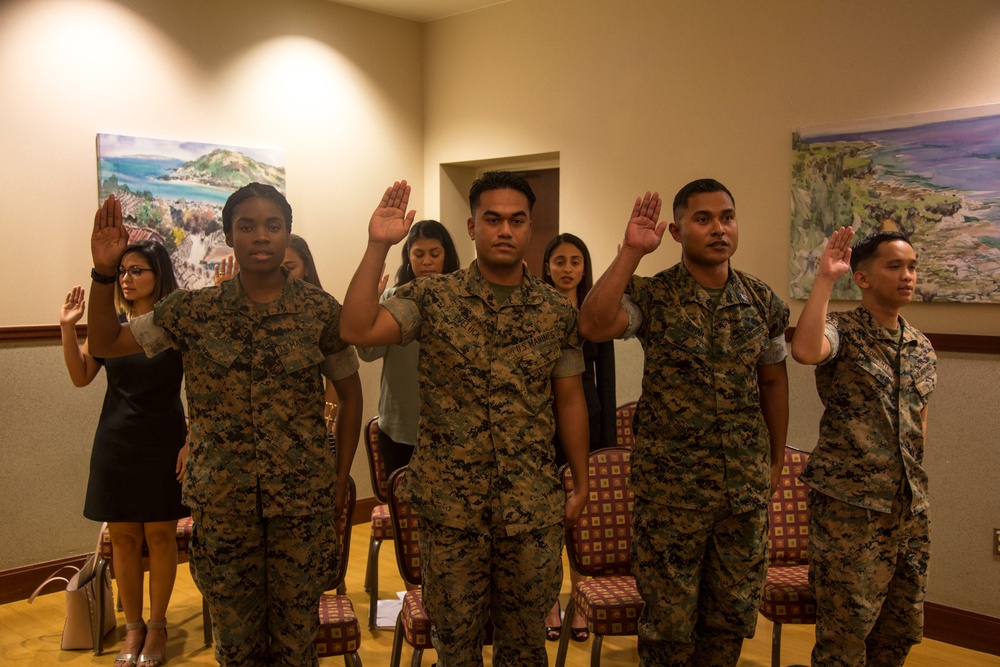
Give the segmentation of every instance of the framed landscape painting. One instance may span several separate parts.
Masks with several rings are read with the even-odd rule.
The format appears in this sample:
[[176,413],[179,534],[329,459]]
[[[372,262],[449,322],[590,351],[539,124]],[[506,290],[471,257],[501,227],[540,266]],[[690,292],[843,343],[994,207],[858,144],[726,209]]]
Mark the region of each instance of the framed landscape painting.
[[[897,230],[907,235],[918,254],[918,277],[914,300],[978,303],[1000,303],[1000,107],[990,106],[863,121],[847,125],[802,129],[793,134],[792,157],[790,288],[791,298],[806,299],[809,293],[819,257],[831,232],[851,224],[860,238],[882,230]],[[833,299],[860,299],[860,291],[848,275],[838,281]]]
[[123,215],[131,242],[151,237],[163,243],[171,256],[178,283],[183,288],[192,289],[213,284],[214,268],[231,253],[223,238],[221,210],[231,192],[251,182],[266,183],[285,193],[285,152],[275,149],[264,149],[106,134],[97,134],[99,203],[113,193],[122,201]]

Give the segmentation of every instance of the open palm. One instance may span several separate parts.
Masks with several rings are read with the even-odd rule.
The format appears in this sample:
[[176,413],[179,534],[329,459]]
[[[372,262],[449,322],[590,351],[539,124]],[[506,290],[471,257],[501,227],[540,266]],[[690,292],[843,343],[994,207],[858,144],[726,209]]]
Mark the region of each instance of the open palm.
[[128,233],[123,226],[121,202],[111,193],[95,214],[94,225],[91,240],[92,255],[95,268],[107,275],[115,274],[120,259],[128,243]]
[[379,205],[372,214],[369,225],[369,241],[394,245],[405,238],[415,217],[415,211],[406,211],[411,188],[404,180],[395,183],[387,189]]
[[851,244],[854,234],[852,227],[848,226],[837,230],[832,234],[821,257],[816,276],[827,278],[835,281],[850,271]]
[[651,252],[659,246],[667,225],[666,221],[658,223],[662,202],[657,193],[647,192],[644,197],[637,197],[626,229],[624,242],[626,246],[639,250],[644,254]]

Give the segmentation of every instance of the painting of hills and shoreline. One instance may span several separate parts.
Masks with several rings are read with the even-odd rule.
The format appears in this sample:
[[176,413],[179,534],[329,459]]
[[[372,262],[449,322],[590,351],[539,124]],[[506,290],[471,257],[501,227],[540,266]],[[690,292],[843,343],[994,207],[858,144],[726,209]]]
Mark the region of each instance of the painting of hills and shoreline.
[[[851,128],[804,129],[793,133],[792,157],[790,297],[805,300],[811,288],[817,262],[830,235],[837,229],[852,224],[859,238],[884,230],[899,230],[908,236],[918,255],[918,277],[914,300],[974,303],[1000,303],[1000,109],[993,106],[855,123]],[[832,299],[860,300],[860,292],[849,275],[838,281]]]
[[224,203],[231,193],[250,182],[271,184],[284,194],[286,188],[284,151],[274,149],[263,149],[105,134],[97,134],[99,204],[112,192],[122,201],[123,213],[130,241],[153,238],[163,243],[171,256],[178,283],[182,288],[193,289],[212,284],[215,266],[231,253],[223,237],[221,213]]

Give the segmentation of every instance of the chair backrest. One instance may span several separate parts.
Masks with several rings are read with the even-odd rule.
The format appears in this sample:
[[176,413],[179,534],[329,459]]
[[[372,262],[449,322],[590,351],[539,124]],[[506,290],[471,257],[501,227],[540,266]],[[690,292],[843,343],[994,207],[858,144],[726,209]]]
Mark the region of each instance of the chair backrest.
[[351,542],[352,526],[352,520],[356,503],[356,486],[353,478],[348,477],[348,490],[344,510],[336,517],[338,538],[341,550],[338,572],[334,581],[327,590],[338,589],[342,583],[347,572]]
[[616,417],[615,421],[617,446],[622,447],[629,448],[633,447],[635,441],[632,426],[633,418],[637,402],[630,402],[619,406],[616,410]]
[[808,564],[809,521],[808,500],[809,487],[797,479],[804,470],[809,458],[809,453],[790,447],[785,447],[784,464],[777,491],[769,503],[769,532],[768,537],[769,561],[772,565],[783,566]]
[[[630,468],[631,449],[622,447],[598,449],[589,455],[589,497],[580,519],[575,526],[566,528],[566,546],[572,568],[584,576],[621,575],[631,574],[631,535],[633,496],[627,485]],[[573,490],[573,480],[568,464],[561,469],[561,479],[564,491]]]
[[405,466],[393,472],[388,481],[388,503],[394,538],[394,545],[399,572],[405,582],[413,586],[420,585],[422,581],[420,562],[418,515],[404,502],[398,496],[398,490],[408,468]]
[[369,420],[364,431],[365,444],[368,455],[369,470],[373,489],[377,500],[383,504],[387,502],[388,494],[387,489],[388,477],[383,456],[382,456],[379,444],[378,416],[376,415]]

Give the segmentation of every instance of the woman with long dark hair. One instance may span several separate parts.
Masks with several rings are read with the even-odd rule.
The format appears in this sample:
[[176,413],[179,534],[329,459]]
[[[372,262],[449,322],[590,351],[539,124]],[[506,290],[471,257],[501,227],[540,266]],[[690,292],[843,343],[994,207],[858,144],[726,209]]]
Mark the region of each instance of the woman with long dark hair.
[[[181,501],[181,477],[187,452],[185,416],[180,394],[183,373],[180,353],[171,350],[148,359],[144,353],[105,359],[90,356],[87,341],[80,345],[74,328],[85,312],[84,289],[76,285],[67,295],[59,315],[64,359],[72,382],[78,387],[89,386],[103,365],[107,373],[107,390],[93,446],[84,514],[88,519],[107,522],[113,548],[113,566],[126,619],[126,635],[122,649],[115,661],[116,667],[155,667],[162,663],[166,644],[165,615],[177,572],[176,521],[191,514]],[[120,261],[114,299],[121,318],[126,320],[152,311],[155,303],[177,288],[169,256],[161,244],[148,240],[127,245]],[[142,622],[144,578],[142,544],[148,545],[150,623]]]
[[[417,373],[419,343],[413,342],[404,346],[395,345],[356,349],[360,358],[369,362],[383,357],[379,406],[379,442],[387,475],[410,462],[416,441],[419,404]],[[396,275],[396,283],[382,294],[381,301],[390,298],[400,286],[419,278],[456,271],[459,267],[458,255],[448,230],[436,220],[424,220],[412,224],[402,250],[402,263]]]
[[[590,451],[616,445],[615,413],[616,407],[616,386],[613,342],[595,343],[584,340],[583,345],[585,367],[582,380],[589,413],[590,429]],[[543,280],[554,287],[578,308],[593,285],[593,270],[589,252],[583,241],[573,234],[563,233],[553,238],[546,247],[543,258]],[[546,636],[551,642],[560,639],[560,607],[558,601],[546,618]],[[571,625],[571,638],[580,643],[590,636],[582,617],[577,613]],[[557,429],[554,443],[557,467],[567,462]],[[575,572],[571,572],[571,580],[574,588],[580,577]]]

